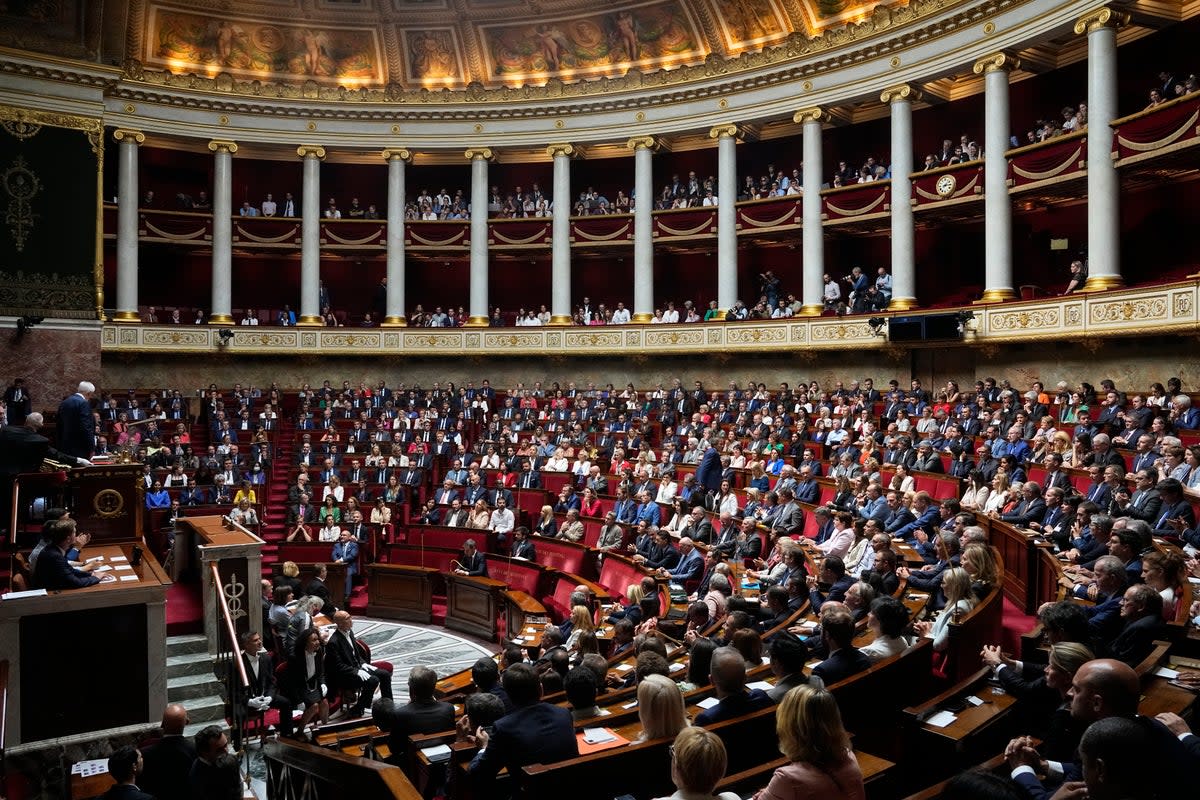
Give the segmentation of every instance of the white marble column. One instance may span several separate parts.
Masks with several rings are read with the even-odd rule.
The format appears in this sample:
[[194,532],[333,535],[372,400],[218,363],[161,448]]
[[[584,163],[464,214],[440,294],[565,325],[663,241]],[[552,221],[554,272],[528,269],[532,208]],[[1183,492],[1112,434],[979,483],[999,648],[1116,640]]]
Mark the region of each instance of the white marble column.
[[736,146],[739,129],[735,124],[724,124],[713,127],[708,135],[718,141],[718,165],[717,254],[718,258],[717,299],[721,317],[738,301],[736,202],[738,185],[736,163]]
[[303,159],[301,277],[301,295],[299,325],[316,326],[321,324],[319,301],[320,263],[320,163],[327,154],[322,146],[302,145],[296,151]]
[[802,126],[803,163],[802,168],[802,315],[817,316],[823,312],[824,264],[822,200],[820,195],[823,173],[822,123],[829,117],[821,108],[813,107],[796,112],[793,119]]
[[913,167],[912,120],[912,103],[920,94],[910,85],[900,85],[883,90],[880,100],[890,106],[891,132],[890,138],[891,154],[891,245],[893,294],[889,310],[906,310],[915,306],[915,230],[912,203],[911,175]]
[[495,154],[490,147],[469,148],[464,154],[471,162],[470,270],[469,281],[469,304],[467,326],[479,327],[488,326],[490,319],[489,296],[488,211],[489,188],[488,183],[488,162],[495,158]]
[[386,308],[383,326],[402,326],[406,324],[405,295],[406,268],[404,242],[405,232],[406,166],[412,159],[412,152],[403,148],[384,149],[382,154],[388,165],[387,226],[386,241],[386,275],[387,279]]
[[212,260],[211,265],[211,307],[209,323],[227,325],[234,323],[231,311],[232,295],[232,156],[238,149],[237,143],[231,141],[213,140],[208,143],[208,149],[214,153],[214,181],[212,198],[213,216]]
[[138,306],[138,207],[140,199],[139,188],[138,149],[145,139],[143,132],[127,129],[116,129],[113,135],[119,145],[117,258],[115,322],[140,322]]
[[570,159],[579,153],[578,148],[569,143],[556,143],[548,146],[547,152],[553,159],[552,258],[551,325],[570,325],[572,321],[571,312],[571,273],[570,228],[571,198]]
[[658,145],[654,137],[642,136],[629,139],[626,146],[634,151],[635,163],[634,226],[634,285],[632,322],[637,323],[648,323],[653,317],[654,289],[653,260],[653,233],[652,216],[654,197],[652,173],[653,153]]
[[1009,73],[1018,66],[1017,60],[1003,51],[988,56],[976,62],[973,69],[976,74],[983,74],[985,81],[984,188],[985,210],[985,287],[981,302],[998,302],[1017,298],[1014,288],[1012,254],[1012,206],[1008,188],[1008,161],[1006,153],[1010,146],[1010,134]]
[[1087,255],[1088,278],[1085,285],[1085,291],[1097,291],[1124,286],[1120,265],[1119,177],[1112,157],[1112,120],[1118,117],[1117,98],[1117,58],[1116,29],[1129,18],[1125,15],[1103,6],[1085,15],[1074,24],[1075,34],[1086,34],[1088,43],[1088,110],[1087,165],[1088,234]]

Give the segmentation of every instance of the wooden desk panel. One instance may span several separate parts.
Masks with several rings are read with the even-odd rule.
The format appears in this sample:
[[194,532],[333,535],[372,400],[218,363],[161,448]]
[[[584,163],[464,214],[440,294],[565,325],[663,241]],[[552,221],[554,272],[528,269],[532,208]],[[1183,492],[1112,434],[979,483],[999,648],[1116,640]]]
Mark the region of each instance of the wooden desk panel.
[[428,624],[432,621],[433,577],[439,573],[436,568],[393,564],[377,564],[368,566],[368,576],[370,589],[367,610],[367,615]]
[[497,617],[498,599],[505,586],[503,582],[487,578],[462,576],[451,573],[445,576],[447,587],[447,606],[446,627],[475,635],[485,639],[495,640],[498,630]]

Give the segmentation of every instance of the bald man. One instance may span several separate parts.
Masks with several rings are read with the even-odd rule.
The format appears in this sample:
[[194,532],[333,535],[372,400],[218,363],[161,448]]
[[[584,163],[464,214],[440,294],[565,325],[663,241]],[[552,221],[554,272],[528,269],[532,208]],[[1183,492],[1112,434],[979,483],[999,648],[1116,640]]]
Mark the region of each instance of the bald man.
[[393,699],[391,683],[392,666],[385,662],[371,663],[367,661],[367,648],[354,637],[352,619],[349,613],[343,610],[335,613],[332,617],[336,627],[326,646],[325,672],[330,690],[343,689],[358,690],[358,700],[347,712],[349,717],[360,717],[372,702],[376,688],[380,689],[384,699]]
[[94,449],[96,429],[91,407],[91,399],[95,391],[95,386],[88,381],[79,382],[76,392],[62,401],[58,409],[56,426],[59,440],[58,449],[62,452],[80,459],[90,459]]
[[186,788],[189,773],[197,754],[192,737],[185,737],[183,733],[190,720],[185,708],[178,704],[170,704],[164,711],[161,725],[163,737],[143,750],[143,769],[138,786],[148,794],[160,798],[178,796]]

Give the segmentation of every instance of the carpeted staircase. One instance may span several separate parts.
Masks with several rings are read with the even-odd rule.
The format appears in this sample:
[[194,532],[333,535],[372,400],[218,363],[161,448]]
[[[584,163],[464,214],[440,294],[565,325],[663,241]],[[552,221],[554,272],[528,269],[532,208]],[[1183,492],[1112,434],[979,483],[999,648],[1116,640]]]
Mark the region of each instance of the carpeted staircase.
[[261,535],[265,542],[263,550],[264,577],[269,575],[269,566],[277,561],[278,544],[283,542],[287,533],[287,494],[291,479],[294,474],[293,463],[295,448],[295,423],[285,415],[278,420],[279,427],[274,436],[275,447],[263,505]]

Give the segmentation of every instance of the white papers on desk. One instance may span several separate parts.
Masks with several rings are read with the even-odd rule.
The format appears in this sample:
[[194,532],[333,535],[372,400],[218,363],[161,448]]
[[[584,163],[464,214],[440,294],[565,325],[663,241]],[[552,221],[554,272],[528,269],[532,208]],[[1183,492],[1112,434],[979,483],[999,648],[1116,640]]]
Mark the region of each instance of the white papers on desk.
[[15,600],[19,599],[46,596],[48,592],[44,589],[33,589],[27,590],[0,594],[0,600]]
[[123,582],[134,581],[138,581],[140,577],[135,574],[133,575],[121,575],[118,579]]
[[633,669],[633,665],[626,663],[618,664],[614,669],[619,672],[625,672],[629,670]]
[[984,704],[983,700],[973,695],[969,695],[965,697],[966,702],[976,707],[980,706]]
[[110,562],[124,562],[128,561],[128,558],[124,556],[115,556],[109,559]]
[[442,744],[425,748],[424,747],[421,751],[431,763],[438,763],[450,760],[452,751],[448,744]]
[[766,692],[774,688],[772,684],[766,681],[756,681],[747,684],[746,688],[753,690],[754,689],[758,689]]
[[105,557],[101,555],[99,556],[95,556],[91,558],[86,559],[84,563],[92,563],[98,561],[103,561]]
[[108,773],[108,759],[95,759],[77,762],[71,766],[71,774],[77,774],[86,777]]
[[100,573],[110,571],[114,568],[109,565],[102,565],[93,570],[94,573]]
[[706,710],[714,707],[720,703],[719,699],[715,697],[708,697],[698,702],[697,706]]
[[674,662],[669,665],[669,672],[677,672],[685,669],[685,664],[678,662]]
[[614,741],[616,740],[616,735],[603,728],[585,728],[583,732],[583,738],[585,743],[594,745]]
[[[116,571],[132,571],[133,567],[127,564],[123,564],[110,568]],[[106,567],[103,569],[107,569],[110,567]]]
[[956,721],[957,717],[954,713],[942,710],[927,718],[924,722],[932,727],[943,728],[951,724]]
[[1170,679],[1175,679],[1180,675],[1179,671],[1168,667],[1159,667],[1154,671],[1154,675]]
[[638,706],[638,700],[633,701],[622,705],[621,707],[626,710],[634,708]]

